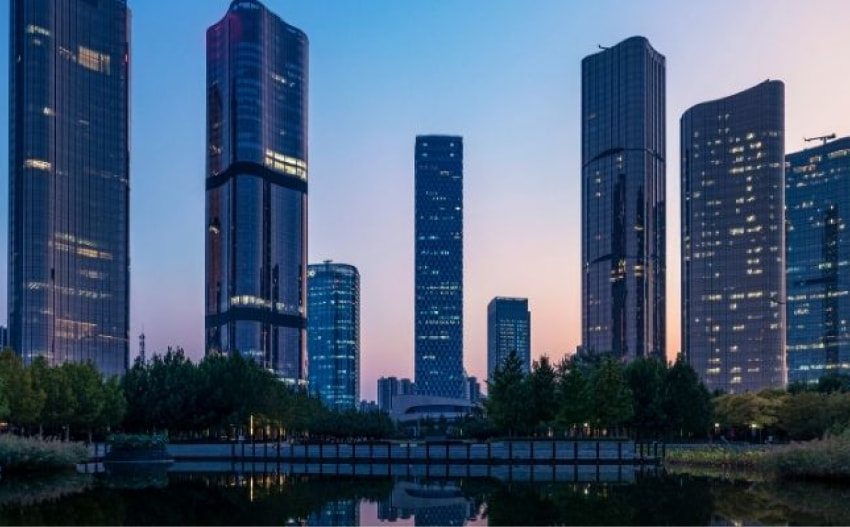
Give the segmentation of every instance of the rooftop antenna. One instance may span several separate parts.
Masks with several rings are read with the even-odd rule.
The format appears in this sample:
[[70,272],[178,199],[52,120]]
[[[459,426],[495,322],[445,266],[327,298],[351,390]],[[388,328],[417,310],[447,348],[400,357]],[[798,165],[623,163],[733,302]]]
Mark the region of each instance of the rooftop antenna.
[[598,44],[598,48],[602,50],[605,50],[610,49],[609,47]]
[[828,141],[836,138],[836,134],[835,133],[831,133],[831,134],[814,137],[810,138],[805,138],[804,136],[804,141],[807,142],[815,141],[819,140],[823,142],[822,143],[824,146]]

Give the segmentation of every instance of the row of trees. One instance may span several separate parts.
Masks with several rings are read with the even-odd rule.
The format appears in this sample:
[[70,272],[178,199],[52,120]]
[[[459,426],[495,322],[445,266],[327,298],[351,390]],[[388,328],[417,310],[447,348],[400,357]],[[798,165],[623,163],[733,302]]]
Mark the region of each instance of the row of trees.
[[510,435],[547,433],[551,430],[574,435],[590,433],[616,435],[627,433],[643,438],[673,436],[681,438],[705,434],[711,427],[711,396],[691,367],[680,359],[672,367],[655,359],[638,359],[626,365],[609,355],[577,354],[563,360],[554,367],[546,356],[533,363],[530,373],[524,374],[521,360],[512,352],[488,382],[488,398],[485,403],[486,416],[498,432]]
[[25,433],[34,431],[67,437],[74,431],[87,434],[90,438],[94,431],[107,430],[120,424],[125,416],[126,404],[120,380],[116,378],[105,379],[91,363],[66,363],[59,366],[49,366],[43,357],[36,358],[30,366],[25,366],[19,357],[9,348],[0,353],[0,417]]
[[318,398],[311,396],[302,388],[283,383],[271,372],[238,354],[208,356],[195,365],[180,348],[168,350],[164,355],[156,355],[147,363],[137,362],[124,377],[123,384],[128,404],[124,427],[128,431],[143,432],[168,431],[172,437],[216,437],[252,422],[258,434],[275,437],[282,431],[288,436],[332,438],[369,438],[386,437],[394,432],[393,423],[386,414],[336,411],[326,408]]

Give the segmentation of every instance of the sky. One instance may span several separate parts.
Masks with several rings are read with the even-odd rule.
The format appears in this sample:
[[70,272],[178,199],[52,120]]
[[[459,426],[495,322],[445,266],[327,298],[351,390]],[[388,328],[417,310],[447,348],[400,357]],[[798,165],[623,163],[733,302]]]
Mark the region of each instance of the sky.
[[[786,152],[804,148],[803,136],[850,135],[850,77],[845,70],[850,42],[850,2],[839,0],[798,2],[789,0],[686,2],[677,1],[449,0],[266,0],[266,5],[287,22],[305,31],[310,39],[309,192],[309,261],[331,260],[357,265],[361,275],[361,397],[375,399],[377,378],[389,375],[413,377],[414,142],[416,134],[461,134],[464,138],[464,365],[471,376],[486,377],[486,305],[495,296],[527,296],[532,315],[532,358],[546,354],[555,360],[574,351],[581,338],[580,212],[581,166],[580,156],[581,58],[636,34],[645,36],[667,58],[667,354],[671,359],[680,350],[679,118],[691,105],[735,93],[771,77],[786,84]],[[138,333],[146,333],[148,354],[179,345],[194,359],[203,358],[204,288],[205,30],[227,12],[228,0],[128,0],[132,10],[131,95],[131,357],[136,355]],[[8,170],[0,172],[0,275],[7,276]],[[0,57],[9,58],[9,8],[0,8]],[[8,123],[8,68],[0,67],[0,122]],[[0,167],[8,167],[8,126],[0,126]],[[6,320],[6,280],[0,282],[0,320]]]

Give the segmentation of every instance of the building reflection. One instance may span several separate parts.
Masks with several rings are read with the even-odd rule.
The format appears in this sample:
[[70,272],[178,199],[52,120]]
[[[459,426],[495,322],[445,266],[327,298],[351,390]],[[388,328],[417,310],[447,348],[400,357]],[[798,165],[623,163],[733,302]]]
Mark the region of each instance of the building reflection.
[[456,526],[466,525],[467,520],[477,518],[477,508],[472,500],[464,496],[461,488],[455,482],[436,483],[432,482],[424,483],[405,481],[397,481],[388,499],[378,503],[378,519],[382,521],[395,522],[412,518],[417,526],[435,525]]

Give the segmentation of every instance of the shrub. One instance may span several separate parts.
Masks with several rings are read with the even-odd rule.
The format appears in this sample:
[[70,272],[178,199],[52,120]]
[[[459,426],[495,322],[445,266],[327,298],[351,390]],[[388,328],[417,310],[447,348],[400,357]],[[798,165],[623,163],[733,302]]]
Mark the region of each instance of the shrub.
[[0,467],[4,473],[47,471],[72,468],[77,464],[85,462],[89,457],[86,447],[81,443],[18,437],[13,435],[6,434],[0,436]]
[[165,451],[168,442],[168,438],[166,434],[114,434],[106,438],[113,451]]
[[803,443],[796,443],[776,449],[765,457],[765,467],[774,472],[777,477],[791,479],[850,480],[850,437],[844,435],[820,440],[815,440]]

